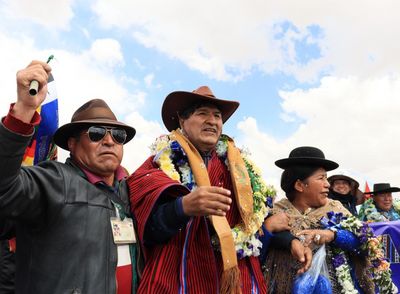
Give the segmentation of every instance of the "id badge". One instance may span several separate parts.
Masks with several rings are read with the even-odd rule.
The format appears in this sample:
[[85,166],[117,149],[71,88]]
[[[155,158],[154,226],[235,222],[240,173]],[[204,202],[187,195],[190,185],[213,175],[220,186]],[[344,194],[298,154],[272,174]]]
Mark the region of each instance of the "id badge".
[[129,244],[136,243],[135,231],[134,230],[133,222],[131,218],[125,218],[124,220],[120,220],[119,218],[114,217],[110,218],[114,242],[116,244]]

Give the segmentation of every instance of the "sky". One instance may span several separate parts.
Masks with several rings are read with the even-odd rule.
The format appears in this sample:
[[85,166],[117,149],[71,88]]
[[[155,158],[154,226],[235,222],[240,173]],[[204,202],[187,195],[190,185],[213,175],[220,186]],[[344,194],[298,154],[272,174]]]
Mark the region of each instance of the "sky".
[[[340,167],[329,174],[346,174],[358,180],[362,191],[367,181],[371,189],[374,183],[387,182],[400,187],[399,168],[400,164],[399,139],[400,113],[400,21],[398,17],[400,2],[395,0],[350,0],[346,1],[316,0],[293,1],[239,0],[168,1],[156,0],[81,0],[0,0],[0,82],[2,91],[0,105],[5,116],[11,103],[16,100],[16,72],[25,67],[33,60],[46,60],[52,53],[56,58],[51,62],[58,95],[60,125],[69,122],[74,110],[92,98],[102,98],[108,103],[120,120],[135,127],[137,136],[125,146],[123,165],[132,173],[150,155],[149,145],[160,135],[167,133],[161,119],[161,107],[165,97],[173,91],[190,91],[207,84],[218,98],[240,101],[240,107],[224,125],[224,132],[234,138],[237,146],[249,151],[252,159],[261,169],[266,183],[274,185],[280,195],[279,181],[282,170],[274,165],[275,160],[287,157],[292,149],[299,146],[314,146],[320,148],[328,159],[338,162]],[[60,160],[64,160],[69,154],[60,150]]]

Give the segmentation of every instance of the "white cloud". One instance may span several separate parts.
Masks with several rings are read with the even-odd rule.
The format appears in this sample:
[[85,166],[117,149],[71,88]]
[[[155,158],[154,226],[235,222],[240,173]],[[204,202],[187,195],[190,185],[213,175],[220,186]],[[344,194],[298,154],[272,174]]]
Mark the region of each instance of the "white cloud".
[[[188,66],[218,80],[238,79],[256,67],[268,73],[279,71],[293,75],[300,81],[315,81],[320,72],[333,71],[336,75],[345,76],[349,74],[367,76],[399,71],[400,59],[397,58],[400,39],[392,37],[399,35],[398,14],[400,2],[392,0],[374,1],[351,1],[344,2],[311,0],[297,3],[290,0],[282,1],[252,1],[251,5],[246,1],[217,1],[207,0],[200,2],[173,0],[166,5],[163,1],[98,0],[93,6],[103,25],[109,27],[117,27],[130,32],[135,39],[147,47],[155,48],[173,58],[183,62]],[[318,47],[321,55],[319,59],[312,59],[304,63],[298,61],[300,51],[295,46],[300,41],[307,45],[313,44]],[[321,36],[314,36],[308,27],[312,25],[318,25],[321,29]],[[284,32],[278,24],[288,22],[294,25]],[[273,37],[278,33],[283,34],[277,39]]]
[[130,173],[134,172],[148,157],[150,154],[150,146],[154,141],[157,137],[166,132],[165,128],[158,123],[159,122],[145,120],[138,112],[133,112],[126,117],[126,122],[136,128],[137,133],[133,140],[124,146],[124,156],[122,164],[127,168]]
[[279,142],[269,135],[260,131],[257,125],[256,118],[249,117],[238,123],[237,127],[240,133],[236,140],[236,145],[240,148],[244,148],[250,151],[250,157],[263,172],[263,177],[268,185],[273,185],[276,189],[279,196],[282,197],[282,192],[280,189],[280,172],[282,171],[273,164],[277,159],[285,157],[285,150]]
[[88,53],[92,58],[94,63],[98,65],[104,65],[110,67],[118,66],[124,65],[123,55],[121,51],[121,47],[119,42],[114,39],[98,39],[93,42],[89,52]]
[[154,77],[154,74],[149,74],[145,76],[144,80],[147,87],[151,87]]
[[50,29],[68,29],[70,22],[74,16],[72,9],[72,7],[74,0],[59,0],[55,1],[49,0],[39,0],[35,1],[27,0],[4,0],[5,7],[3,7],[10,18],[29,20],[39,24]]
[[260,131],[254,118],[247,118],[238,124],[238,128],[241,132],[240,142],[250,147],[255,158],[265,172],[265,177],[275,183],[279,181],[281,170],[274,165],[275,160],[286,157],[293,148],[300,146],[314,146],[323,150],[327,158],[340,163],[340,170],[347,170],[359,180],[363,190],[366,179],[370,184],[376,182],[390,182],[394,185],[399,185],[398,172],[400,164],[399,139],[400,111],[400,76],[388,75],[384,77],[364,79],[355,77],[339,78],[331,77],[323,78],[319,87],[306,90],[283,91],[279,93],[283,100],[282,105],[285,116],[296,116],[303,121],[295,133],[281,142]]

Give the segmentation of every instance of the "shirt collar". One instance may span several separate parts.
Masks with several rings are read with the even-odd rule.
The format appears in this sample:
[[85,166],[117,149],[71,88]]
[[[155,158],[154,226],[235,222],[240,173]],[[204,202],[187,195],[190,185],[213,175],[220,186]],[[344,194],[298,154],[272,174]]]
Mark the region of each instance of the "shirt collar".
[[[81,169],[87,178],[90,183],[94,184],[101,183],[99,182],[105,183],[104,178],[100,176],[95,174],[87,169],[81,166]],[[119,166],[115,172],[114,175],[114,180],[118,181],[118,182],[125,178],[128,174],[126,170],[121,166]]]

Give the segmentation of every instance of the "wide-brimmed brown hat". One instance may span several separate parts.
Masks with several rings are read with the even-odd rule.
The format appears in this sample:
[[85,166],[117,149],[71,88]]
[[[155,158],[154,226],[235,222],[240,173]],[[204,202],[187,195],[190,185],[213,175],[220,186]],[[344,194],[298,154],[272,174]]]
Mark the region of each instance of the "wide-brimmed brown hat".
[[281,159],[276,161],[274,164],[283,169],[285,169],[294,166],[310,166],[321,167],[328,171],[335,169],[339,166],[336,162],[329,160],[325,159],[324,153],[319,149],[315,147],[305,146],[295,148],[291,151],[288,158]]
[[336,174],[331,176],[327,179],[331,186],[333,185],[334,181],[339,180],[344,180],[348,182],[349,182],[351,190],[351,195],[357,198],[357,205],[360,204],[361,204],[365,201],[364,194],[359,188],[359,182],[357,181],[353,178],[347,175],[341,174]]
[[136,130],[132,127],[118,121],[116,117],[104,100],[100,99],[94,99],[87,102],[77,109],[73,115],[70,122],[58,128],[54,135],[54,142],[60,147],[68,151],[68,139],[78,131],[93,125],[99,125],[120,127],[126,130],[127,136],[125,143],[129,142],[134,137]]
[[221,111],[222,117],[222,121],[225,123],[234,112],[235,112],[239,105],[239,102],[235,101],[228,100],[224,100],[216,98],[209,87],[205,86],[202,86],[192,92],[178,91],[173,92],[168,95],[165,99],[162,108],[162,117],[164,124],[169,131],[176,130],[179,126],[179,120],[178,115],[190,107],[198,103],[209,103],[214,105]]
[[398,187],[390,187],[392,186],[388,183],[378,183],[373,185],[373,191],[367,192],[364,193],[367,194],[373,194],[373,196],[375,196],[379,194],[396,192],[400,192],[400,188]]

